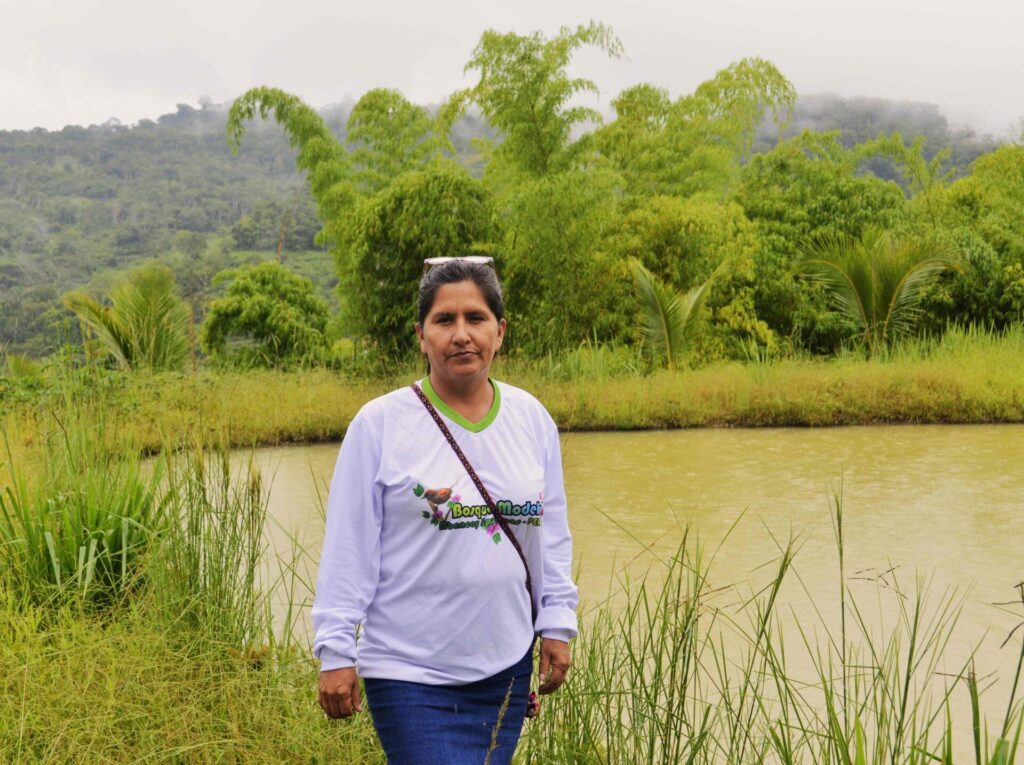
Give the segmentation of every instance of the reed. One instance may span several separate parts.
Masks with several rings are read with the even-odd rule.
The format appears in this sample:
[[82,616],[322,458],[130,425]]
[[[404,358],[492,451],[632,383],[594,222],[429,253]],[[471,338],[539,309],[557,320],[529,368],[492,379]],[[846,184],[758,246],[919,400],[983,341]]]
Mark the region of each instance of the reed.
[[63,406],[48,417],[49,428],[38,450],[42,458],[32,466],[23,465],[14,455],[7,432],[0,430],[6,454],[6,486],[0,493],[0,557],[9,586],[38,602],[76,597],[102,607],[130,596],[141,584],[142,557],[149,548],[149,535],[160,522],[165,509],[165,497],[160,488],[164,473],[162,460],[144,466],[129,439],[116,444],[108,430],[109,423],[102,408],[94,408],[94,400],[78,400],[79,390],[66,388]]
[[[954,591],[935,595],[921,578],[909,589],[890,571],[876,582],[893,622],[872,618],[850,588],[845,571],[841,494],[834,504],[840,577],[839,614],[834,623],[820,613],[815,623],[802,623],[780,609],[780,592],[795,575],[793,541],[781,545],[766,579],[749,591],[715,584],[713,560],[685,537],[674,555],[658,564],[645,578],[627,584],[618,610],[601,607],[589,614],[574,647],[575,669],[560,693],[547,699],[541,716],[527,726],[520,750],[523,763],[754,763],[850,765],[916,765],[973,761],[979,765],[1008,765],[1015,761],[1024,713],[1017,695],[1020,661],[997,732],[986,729],[981,708],[982,685],[969,662],[950,674],[940,671],[958,622],[962,596]],[[971,717],[955,717],[950,711],[954,692],[970,699]],[[809,661],[813,676],[801,677],[793,668],[793,657],[800,651]],[[966,741],[972,746],[955,748],[954,741]],[[796,633],[796,647],[786,638]]]
[[199,445],[170,455],[165,488],[167,511],[164,521],[156,531],[149,569],[152,605],[166,614],[160,621],[175,624],[175,629],[186,634],[207,631],[228,647],[251,651],[261,644],[272,644],[274,636],[265,595],[275,584],[260,581],[261,564],[265,553],[264,537],[267,495],[262,476],[250,461],[233,471],[229,451]]

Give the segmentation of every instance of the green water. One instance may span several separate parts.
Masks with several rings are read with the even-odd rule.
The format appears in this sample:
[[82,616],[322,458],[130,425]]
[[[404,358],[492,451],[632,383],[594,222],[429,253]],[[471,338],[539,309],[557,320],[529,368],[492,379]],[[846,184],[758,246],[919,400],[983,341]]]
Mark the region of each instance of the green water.
[[[976,599],[1007,600],[1024,574],[1020,548],[1024,533],[1024,426],[893,426],[825,429],[757,429],[590,433],[563,435],[563,459],[577,564],[582,565],[580,584],[584,597],[606,588],[610,575],[652,543],[657,551],[670,551],[687,523],[709,545],[717,545],[742,512],[747,514],[725,544],[714,565],[720,579],[738,579],[777,553],[767,529],[783,539],[793,532],[803,539],[796,569],[816,579],[835,568],[836,559],[828,501],[831,489],[842,481],[846,520],[847,558],[852,569],[901,567],[904,572],[933,573],[944,582],[973,585]],[[273,477],[270,512],[278,522],[301,533],[308,545],[319,548],[322,530],[315,484],[329,481],[338,449],[334,444],[259,450],[258,461]]]
[[[722,589],[721,605],[727,608],[771,577],[769,564],[779,556],[779,545],[794,536],[800,548],[778,612],[790,626],[825,620],[835,626],[838,615],[838,564],[829,497],[842,481],[847,568],[853,593],[881,625],[894,617],[894,576],[910,591],[917,576],[927,577],[936,596],[954,587],[966,595],[964,609],[945,671],[956,672],[976,647],[979,675],[994,671],[993,708],[1005,703],[1016,646],[998,647],[1024,609],[992,605],[1017,598],[1014,586],[1024,579],[1024,426],[894,426],[823,429],[708,430],[571,434],[563,436],[563,457],[580,591],[585,607],[615,596],[617,580],[638,575],[675,549],[686,526],[714,554],[711,582]],[[280,525],[271,536],[278,546],[286,542],[285,528],[299,537],[316,558],[323,538],[316,489],[328,483],[337,453],[337,444],[260,450],[257,461],[274,475],[270,511]],[[305,571],[309,583],[315,581],[315,564]]]

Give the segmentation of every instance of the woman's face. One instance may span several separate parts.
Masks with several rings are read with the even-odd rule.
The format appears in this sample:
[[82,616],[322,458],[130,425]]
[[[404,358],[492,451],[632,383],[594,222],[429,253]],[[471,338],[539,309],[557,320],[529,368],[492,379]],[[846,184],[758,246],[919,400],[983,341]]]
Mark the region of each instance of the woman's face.
[[432,373],[436,373],[443,381],[461,387],[473,381],[486,379],[493,359],[501,345],[506,327],[505,319],[498,320],[489,307],[482,293],[474,282],[468,280],[440,286],[436,294],[433,304],[422,325],[416,325],[421,351],[427,355]]

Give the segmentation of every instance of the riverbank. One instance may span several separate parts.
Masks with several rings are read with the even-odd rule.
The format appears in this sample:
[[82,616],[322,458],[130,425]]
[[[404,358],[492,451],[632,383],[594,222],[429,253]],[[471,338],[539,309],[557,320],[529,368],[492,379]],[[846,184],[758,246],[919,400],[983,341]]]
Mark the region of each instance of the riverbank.
[[[785,360],[772,363],[722,364],[673,373],[663,369],[650,374],[620,369],[594,356],[570,370],[549,364],[498,361],[494,376],[532,392],[546,405],[562,431],[624,430],[700,427],[811,427],[910,423],[1024,423],[1024,333],[1005,336],[954,336],[933,347],[910,346],[883,360]],[[356,379],[329,370],[220,372],[149,375],[87,371],[49,386],[50,392],[9,407],[4,422],[14,450],[29,446],[55,427],[52,418],[71,405],[107,419],[106,431],[151,453],[169,440],[178,443],[213,438],[233,447],[337,441],[364,402],[421,376],[421,368],[411,367],[377,379]]]

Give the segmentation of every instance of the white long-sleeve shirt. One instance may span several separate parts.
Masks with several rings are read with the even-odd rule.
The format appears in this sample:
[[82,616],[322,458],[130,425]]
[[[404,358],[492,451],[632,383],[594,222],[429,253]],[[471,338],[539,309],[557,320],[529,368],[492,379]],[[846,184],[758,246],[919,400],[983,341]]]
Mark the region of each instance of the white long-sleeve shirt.
[[[365,404],[351,423],[343,441],[328,496],[327,521],[312,617],[315,633],[313,651],[324,671],[354,665],[363,677],[397,679],[432,684],[463,684],[485,678],[508,667],[524,654],[535,634],[566,641],[576,635],[577,590],[571,579],[572,556],[557,429],[549,414],[533,396],[515,387],[495,381],[494,405],[482,421],[472,424],[442,402],[425,379],[419,383],[441,415],[516,536],[529,563],[538,615],[532,626],[523,562],[496,522],[458,458],[412,388],[399,389]],[[362,622],[363,630],[357,645],[355,628]]]

